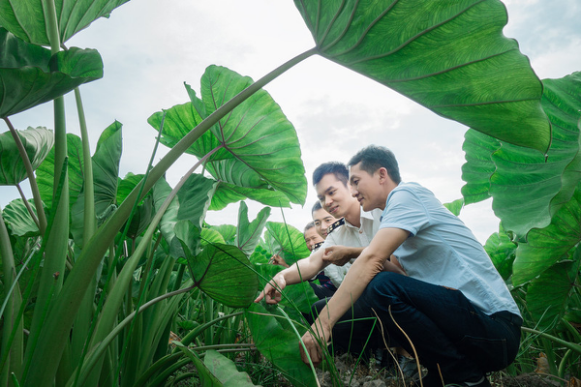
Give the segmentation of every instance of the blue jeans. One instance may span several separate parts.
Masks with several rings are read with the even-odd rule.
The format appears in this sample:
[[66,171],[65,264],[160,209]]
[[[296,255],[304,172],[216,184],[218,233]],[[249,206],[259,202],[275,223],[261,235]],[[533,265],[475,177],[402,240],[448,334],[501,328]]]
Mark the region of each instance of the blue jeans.
[[[346,321],[355,318],[374,317],[376,312],[381,321],[388,346],[400,346],[406,349],[410,354],[414,354],[410,341],[415,349],[420,362],[432,375],[439,375],[438,367],[446,383],[450,383],[478,379],[487,372],[502,369],[509,365],[515,358],[520,344],[520,327],[523,321],[520,317],[508,312],[499,312],[489,316],[483,313],[464,296],[461,291],[427,283],[413,278],[389,272],[381,272],[369,283],[364,292],[354,305],[355,317],[349,312],[339,321]],[[356,332],[361,335],[369,334],[356,322],[352,329],[348,323],[336,324],[333,333],[334,341],[344,342],[346,332]],[[408,340],[397,325],[408,335]],[[383,339],[379,338],[381,344]]]

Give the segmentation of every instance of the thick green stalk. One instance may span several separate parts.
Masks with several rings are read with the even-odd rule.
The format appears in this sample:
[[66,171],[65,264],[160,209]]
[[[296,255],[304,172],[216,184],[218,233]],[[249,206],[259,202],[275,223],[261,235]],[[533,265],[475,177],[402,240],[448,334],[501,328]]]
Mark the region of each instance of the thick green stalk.
[[[130,194],[109,220],[101,226],[91,240],[87,243],[75,266],[69,275],[62,291],[46,319],[38,346],[34,353],[35,364],[43,364],[43,367],[35,367],[26,378],[23,386],[30,387],[35,387],[39,385],[48,385],[54,377],[64,346],[65,341],[81,302],[80,294],[84,294],[89,284],[89,280],[94,274],[106,250],[129,216],[133,205],[138,199],[139,184]],[[143,195],[147,193],[177,159],[203,134],[233,109],[278,76],[310,56],[314,55],[318,51],[314,48],[297,56],[248,87],[210,115],[191,131],[170,150],[150,172],[148,179],[144,183]]]
[[[23,340],[23,326],[22,319],[17,319],[22,302],[22,298],[18,284],[16,283],[16,270],[14,262],[14,258],[8,232],[3,219],[1,209],[0,210],[0,253],[2,260],[4,289],[5,297],[9,298],[7,301],[6,307],[2,315],[3,321],[1,353],[9,353],[9,359],[1,370],[0,379],[3,387],[8,385],[10,373],[14,373],[19,378],[22,372]],[[16,327],[14,339],[10,340],[13,330]],[[15,282],[11,295],[7,293]]]
[[83,173],[84,177],[84,227],[83,242],[88,241],[94,234],[96,226],[94,195],[94,188],[92,162],[90,151],[89,137],[86,122],[81,96],[79,88],[75,88],[74,92],[75,96],[79,121],[81,136],[83,153],[84,169]]
[[[18,135],[16,130],[8,118],[4,118],[5,121],[13,137],[26,170],[27,175],[38,215],[38,224],[41,236],[42,234],[43,236],[46,230],[47,222],[42,203],[40,193],[32,165],[20,138]],[[23,198],[26,206],[28,203]],[[36,217],[31,213],[32,218]]]
[[[83,169],[84,183],[83,191],[84,199],[84,212],[83,241],[89,241],[95,232],[96,225],[93,172],[89,138],[81,95],[78,86],[74,91],[77,108],[82,143],[84,171]],[[91,280],[91,285],[86,293],[78,313],[75,319],[71,342],[71,360],[76,360],[75,364],[69,364],[68,369],[72,372],[79,362],[83,355],[83,351],[86,341],[90,335],[91,320],[93,316],[95,290],[97,286],[97,280],[95,274]],[[67,373],[66,380],[70,377],[71,373]],[[78,246],[82,249],[84,246]]]
[[[41,271],[36,303],[31,325],[31,334],[44,330],[45,313],[50,310],[53,302],[57,297],[62,287],[68,246],[69,226],[69,189],[66,164],[67,148],[64,98],[60,96],[54,100],[55,140],[55,151],[54,188],[53,197],[61,196],[59,201],[53,201],[53,205],[57,208],[50,233],[45,236],[47,240],[44,259],[44,264]],[[55,4],[53,0],[44,0],[43,5],[52,54],[57,53],[60,49],[60,43]],[[42,364],[42,362],[31,362],[36,350],[36,345],[44,346],[44,339],[42,331],[38,340],[28,340],[24,361],[26,365],[23,376],[25,380],[29,364]],[[46,353],[46,357],[52,357],[55,366],[52,371],[51,380],[55,375],[57,366],[60,360],[64,347],[67,343],[67,339],[63,336],[62,346],[56,357],[54,353]],[[61,175],[64,176],[61,192],[57,192]],[[81,298],[86,289],[74,296]],[[44,368],[35,366],[31,369],[37,373],[39,368]]]

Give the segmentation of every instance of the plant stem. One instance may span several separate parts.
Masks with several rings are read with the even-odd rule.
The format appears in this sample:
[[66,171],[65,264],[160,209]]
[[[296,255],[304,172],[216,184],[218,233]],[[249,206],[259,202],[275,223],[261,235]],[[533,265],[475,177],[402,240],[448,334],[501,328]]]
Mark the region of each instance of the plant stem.
[[[22,320],[17,315],[22,303],[22,298],[16,277],[16,272],[13,253],[8,232],[0,211],[0,254],[2,258],[3,277],[6,309],[2,316],[3,320],[1,354],[7,353],[9,357],[1,371],[0,382],[4,385],[8,385],[8,382],[10,373],[16,373],[19,377],[22,371],[23,333],[23,327]],[[15,341],[9,340],[15,327],[16,329]]]
[[94,236],[85,246],[75,266],[69,275],[57,302],[53,306],[45,322],[38,347],[34,354],[35,364],[43,364],[43,367],[37,367],[31,370],[25,382],[25,387],[34,387],[40,385],[49,385],[53,379],[76,313],[80,305],[81,299],[78,295],[84,293],[88,287],[88,280],[98,267],[106,250],[127,219],[135,202],[142,198],[138,195],[139,189],[143,186],[143,194],[147,193],[177,159],[201,136],[222,118],[241,103],[274,79],[305,59],[315,54],[317,48],[313,48],[295,57],[268,74],[244,90],[210,115],[191,131],[170,150],[150,172],[148,179],[139,184],[131,193],[108,221],[100,227]]
[[[38,224],[41,235],[45,234],[47,222],[44,212],[41,198],[37,183],[32,166],[20,137],[8,118],[4,118],[5,121],[13,137],[24,165],[26,171],[33,196],[38,215]],[[35,220],[35,216],[32,212],[31,214]],[[20,187],[17,184],[17,186],[20,191]]]
[[20,184],[16,184],[16,187],[29,214],[39,229],[40,233],[40,235],[42,235],[42,231],[40,231],[40,225],[38,217],[37,217],[32,208],[20,186]]
[[94,194],[94,187],[92,161],[90,151],[89,137],[86,122],[81,96],[78,86],[74,91],[80,127],[82,144],[84,167],[84,218],[83,241],[83,245],[94,235],[96,225]]
[[570,342],[548,334],[534,329],[525,327],[521,327],[521,330],[541,336],[553,341],[572,350],[581,354],[581,345]]

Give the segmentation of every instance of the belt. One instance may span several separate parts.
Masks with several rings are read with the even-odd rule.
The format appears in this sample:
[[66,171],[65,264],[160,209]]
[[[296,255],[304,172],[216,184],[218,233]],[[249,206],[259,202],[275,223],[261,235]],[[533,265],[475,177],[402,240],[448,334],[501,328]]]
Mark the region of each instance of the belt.
[[520,328],[521,327],[523,323],[523,319],[519,316],[510,312],[506,311],[500,311],[489,316],[494,319],[499,319],[511,324]]

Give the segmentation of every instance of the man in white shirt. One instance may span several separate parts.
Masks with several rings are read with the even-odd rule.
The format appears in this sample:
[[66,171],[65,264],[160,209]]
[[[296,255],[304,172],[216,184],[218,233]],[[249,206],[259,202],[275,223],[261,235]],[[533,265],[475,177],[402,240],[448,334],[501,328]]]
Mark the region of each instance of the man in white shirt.
[[[370,146],[357,153],[350,161],[350,183],[352,191],[364,210],[384,209],[380,228],[370,244],[354,262],[341,285],[303,339],[308,355],[301,349],[304,362],[309,358],[317,365],[323,358],[320,344],[328,341],[336,323],[353,307],[371,315],[377,314],[388,337],[393,339],[411,353],[417,352],[420,361],[428,370],[428,376],[421,380],[424,387],[442,386],[443,382],[465,387],[490,387],[486,372],[505,368],[513,361],[518,351],[522,321],[519,311],[506,286],[481,245],[466,226],[443,206],[430,191],[414,183],[401,183],[397,162],[391,151],[382,147]],[[387,258],[392,254],[397,255],[401,267],[394,265]],[[272,290],[266,297],[268,301],[273,295]],[[408,276],[402,274],[402,266]]]
[[[275,275],[255,301],[260,301],[267,294],[273,293],[273,297],[268,297],[265,302],[274,303],[280,301],[281,297],[280,291],[287,285],[295,284],[313,277],[325,268],[325,273],[338,288],[351,265],[350,261],[358,256],[373,238],[379,227],[381,210],[363,211],[358,202],[351,194],[347,185],[348,177],[348,170],[344,164],[337,162],[329,162],[319,166],[313,173],[313,183],[316,189],[318,198],[325,210],[336,218],[344,218],[344,225],[337,228],[330,233],[321,247],[314,253]],[[338,344],[353,341],[353,347],[346,344],[342,346],[357,352],[362,349],[365,340],[351,340],[347,337]],[[350,324],[344,323],[341,327],[346,331],[345,336],[349,336],[351,332]],[[347,315],[344,320],[352,320]],[[365,338],[370,334],[367,330]]]

